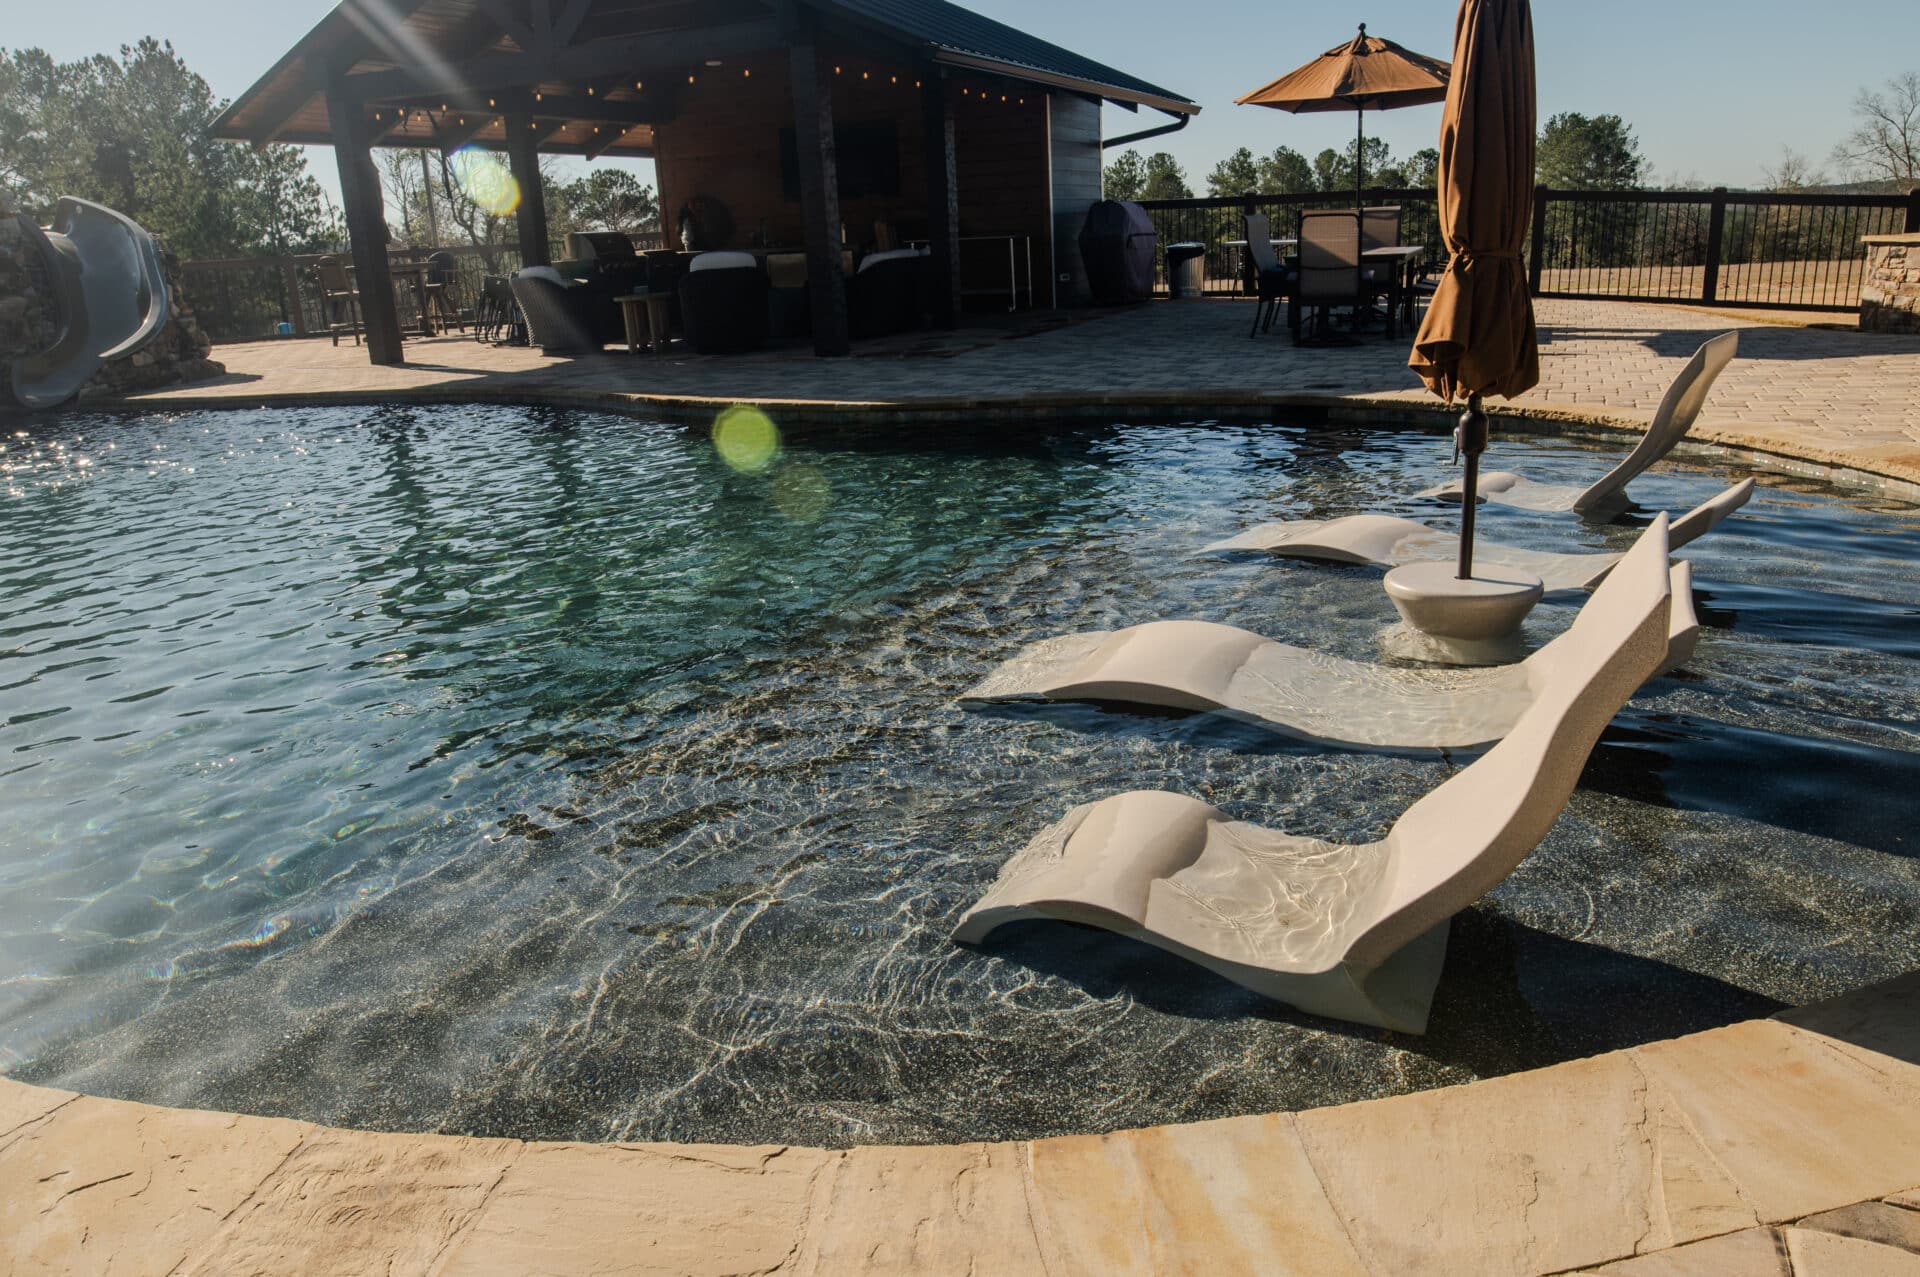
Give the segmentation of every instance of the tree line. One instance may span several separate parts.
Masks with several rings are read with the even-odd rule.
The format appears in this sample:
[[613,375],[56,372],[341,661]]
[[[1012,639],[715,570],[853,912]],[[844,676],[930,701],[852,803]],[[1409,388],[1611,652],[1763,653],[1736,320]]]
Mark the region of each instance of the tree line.
[[[1920,72],[1907,72],[1876,89],[1861,88],[1851,106],[1855,127],[1834,147],[1829,162],[1845,184],[1902,192],[1920,183]],[[1574,190],[1642,190],[1654,176],[1632,127],[1619,114],[1562,112],[1547,119],[1537,138],[1536,182],[1552,188]],[[1215,165],[1204,180],[1207,196],[1334,194],[1354,190],[1358,138],[1342,151],[1326,148],[1311,160],[1284,144],[1263,157],[1243,146]],[[1113,156],[1104,167],[1104,189],[1108,199],[1149,201],[1194,198],[1186,173],[1171,153],[1162,151],[1143,157],[1131,147]],[[1438,150],[1427,147],[1408,157],[1394,158],[1384,140],[1367,138],[1364,172],[1369,186],[1420,190],[1437,184]],[[1816,189],[1833,185],[1826,168],[1784,147],[1779,162],[1764,172],[1764,189],[1783,192]],[[1664,185],[1679,188],[1704,186],[1693,179],[1669,179]]]
[[[185,260],[344,251],[348,240],[340,211],[313,176],[302,148],[285,145],[259,147],[214,139],[212,125],[225,106],[166,41],[148,38],[109,54],[58,63],[42,49],[0,49],[0,188],[20,210],[46,221],[58,197],[69,194],[113,207],[149,228]],[[512,217],[483,208],[460,181],[458,165],[437,151],[382,151],[380,166],[392,241],[397,244],[504,246],[514,240]],[[575,229],[650,230],[659,226],[655,192],[622,169],[600,168],[581,178],[546,183],[549,228],[557,238]]]

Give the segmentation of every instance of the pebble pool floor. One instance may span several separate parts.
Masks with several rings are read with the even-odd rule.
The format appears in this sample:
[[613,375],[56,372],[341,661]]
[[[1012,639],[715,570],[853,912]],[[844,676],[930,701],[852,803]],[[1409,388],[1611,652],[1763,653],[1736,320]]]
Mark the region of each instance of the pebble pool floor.
[[[1337,753],[1217,719],[1086,706],[960,709],[952,697],[1031,639],[1164,617],[1199,616],[1360,659],[1382,659],[1394,615],[1374,571],[1195,553],[1254,522],[1377,510],[1451,522],[1409,495],[1450,473],[1442,436],[1300,424],[1159,424],[794,436],[760,470],[730,468],[702,430],[584,411],[489,406],[64,415],[0,443],[0,1073],[104,1095],[372,1128],[587,1140],[656,1139],[832,1145],[1021,1138],[1309,1107],[1466,1081],[1679,1034],[1843,992],[1920,966],[1920,508],[1770,474],[1753,504],[1688,550],[1706,634],[1688,670],[1645,687],[1605,735],[1559,825],[1520,870],[1456,922],[1428,1036],[1409,1038],[1299,1015],[1146,946],[1059,923],[1006,928],[982,949],[953,946],[946,932],[1016,848],[1073,804],[1126,788],[1173,788],[1289,831],[1368,840],[1467,759]],[[1483,506],[1484,537],[1543,548],[1625,548],[1637,529]],[[1620,448],[1535,438],[1497,441],[1489,465],[1570,483],[1599,476]],[[1686,509],[1749,471],[1697,459],[1660,466],[1632,489],[1647,508]],[[1528,624],[1536,644],[1566,626],[1580,598],[1551,597]]]

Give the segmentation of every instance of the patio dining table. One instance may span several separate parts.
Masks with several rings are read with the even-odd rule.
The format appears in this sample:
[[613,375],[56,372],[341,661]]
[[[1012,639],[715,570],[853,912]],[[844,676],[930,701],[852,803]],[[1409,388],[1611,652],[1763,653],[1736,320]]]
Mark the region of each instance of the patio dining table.
[[1427,251],[1423,244],[1374,247],[1361,252],[1362,263],[1389,270],[1392,274],[1387,318],[1388,337],[1397,336],[1396,316],[1403,316],[1411,325],[1412,317],[1413,286],[1417,271],[1426,259]]
[[[416,299],[418,314],[418,332],[420,336],[429,337],[435,335],[427,289],[430,264],[424,260],[391,260],[389,264],[389,272],[396,282],[410,281]],[[357,269],[353,264],[347,263],[345,269],[358,290]]]

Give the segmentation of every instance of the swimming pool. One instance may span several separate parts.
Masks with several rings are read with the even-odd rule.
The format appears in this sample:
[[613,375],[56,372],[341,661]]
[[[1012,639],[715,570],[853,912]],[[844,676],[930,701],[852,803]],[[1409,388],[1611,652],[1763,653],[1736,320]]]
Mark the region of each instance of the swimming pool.
[[[946,931],[1032,831],[1078,802],[1126,788],[1176,788],[1273,827],[1369,839],[1450,771],[1449,761],[1319,752],[1220,720],[1070,706],[960,710],[951,698],[1022,643],[1047,634],[1191,614],[1369,660],[1394,616],[1374,571],[1195,556],[1198,547],[1256,522],[1378,509],[1446,521],[1407,496],[1446,474],[1447,445],[1435,435],[1280,423],[835,434],[725,464],[702,430],[541,407],[390,407],[52,418],[0,452],[0,1069],[25,1080],[162,1103],[283,1114],[344,1125],[554,1138],[856,1143],[1026,1137],[1338,1102],[1535,1066],[1829,995],[1920,966],[1920,871],[1912,829],[1920,760],[1920,509],[1779,476],[1717,534],[1689,548],[1707,632],[1690,671],[1646,688],[1606,735],[1566,816],[1522,869],[1457,923],[1427,1038],[1404,1038],[1300,1016],[1145,946],[1062,924],[1011,927],[984,950],[953,947]],[[1517,544],[1623,549],[1635,530],[1484,506],[1483,536]],[[1619,447],[1499,439],[1498,466],[1577,482],[1603,473]],[[1665,466],[1634,485],[1641,502],[1687,508],[1746,471],[1701,460]],[[1550,600],[1531,623],[1537,640],[1565,626],[1578,600]]]

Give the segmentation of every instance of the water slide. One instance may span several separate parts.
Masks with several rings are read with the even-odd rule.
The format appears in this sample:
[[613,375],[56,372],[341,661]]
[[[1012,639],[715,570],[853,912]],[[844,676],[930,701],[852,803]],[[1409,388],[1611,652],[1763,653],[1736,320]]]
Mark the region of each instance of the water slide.
[[52,408],[71,398],[106,361],[132,354],[153,340],[169,316],[169,296],[158,248],[146,229],[112,209],[73,196],[59,199],[51,228],[38,234],[59,316],[59,332],[47,350],[14,359],[11,373],[13,396],[28,409]]

